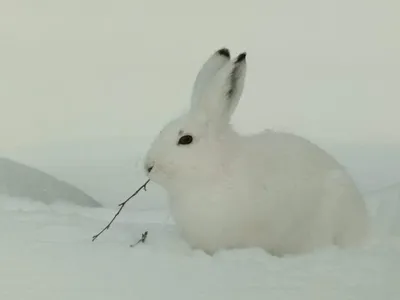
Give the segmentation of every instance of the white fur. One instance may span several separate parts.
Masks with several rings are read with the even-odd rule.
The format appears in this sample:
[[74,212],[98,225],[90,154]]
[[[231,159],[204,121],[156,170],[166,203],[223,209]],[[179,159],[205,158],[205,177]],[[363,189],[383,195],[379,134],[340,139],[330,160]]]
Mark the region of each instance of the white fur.
[[[369,229],[367,211],[361,195],[345,169],[330,155],[305,139],[291,134],[267,131],[251,136],[241,136],[233,130],[229,123],[230,118],[242,93],[246,68],[246,60],[238,62],[219,57],[217,52],[205,62],[195,82],[191,108],[188,113],[167,124],[153,143],[147,155],[145,167],[154,166],[149,175],[150,179],[164,187],[169,195],[172,213],[184,239],[193,247],[212,253],[221,249],[253,247],[261,247],[276,255],[305,253],[321,247],[335,245],[343,247],[357,245],[365,239]],[[195,138],[191,145],[177,145],[178,137],[189,133]],[[229,98],[227,93],[232,83],[236,84],[233,94]],[[231,73],[235,71],[236,81],[230,80]]]

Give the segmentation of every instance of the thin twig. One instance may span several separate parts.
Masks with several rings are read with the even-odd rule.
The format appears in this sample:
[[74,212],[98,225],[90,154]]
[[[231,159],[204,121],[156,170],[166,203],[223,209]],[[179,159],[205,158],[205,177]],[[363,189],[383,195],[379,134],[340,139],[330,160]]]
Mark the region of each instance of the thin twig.
[[[108,230],[113,222],[119,214],[127,202],[132,198],[138,194],[140,190],[144,189],[146,192],[146,187],[150,180],[149,178],[140,188],[127,199],[123,202],[119,204],[120,208],[119,209],[107,226],[103,228],[100,232],[92,237],[92,242],[93,242],[106,230]],[[147,237],[147,234],[146,235]]]
[[144,243],[146,240],[148,233],[148,231],[145,231],[142,235],[141,239],[137,241],[137,242],[129,246],[132,247],[133,247],[140,243]]

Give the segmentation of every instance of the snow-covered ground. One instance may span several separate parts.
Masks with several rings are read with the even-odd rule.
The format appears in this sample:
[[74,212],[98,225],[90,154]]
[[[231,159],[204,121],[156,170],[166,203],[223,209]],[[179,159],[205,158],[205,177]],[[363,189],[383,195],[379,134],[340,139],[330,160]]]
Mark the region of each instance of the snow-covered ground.
[[[78,300],[99,299],[263,299],[313,299],[330,300],[355,299],[364,300],[373,299],[398,300],[400,293],[400,231],[391,230],[389,235],[385,229],[400,220],[399,199],[388,199],[388,191],[382,191],[366,197],[374,222],[378,229],[370,243],[363,248],[346,250],[330,248],[303,256],[276,258],[259,249],[221,251],[212,257],[200,251],[192,251],[177,234],[166,209],[137,210],[126,209],[119,216],[111,228],[93,243],[90,238],[106,225],[118,208],[87,208],[63,204],[47,205],[27,199],[0,198],[0,299],[8,300],[59,299]],[[135,242],[145,230],[149,231],[147,242],[132,248],[128,246]],[[378,212],[391,211],[390,220]],[[143,202],[143,194],[131,201]],[[146,193],[150,194],[154,186],[150,185]],[[383,201],[379,202],[379,193]]]

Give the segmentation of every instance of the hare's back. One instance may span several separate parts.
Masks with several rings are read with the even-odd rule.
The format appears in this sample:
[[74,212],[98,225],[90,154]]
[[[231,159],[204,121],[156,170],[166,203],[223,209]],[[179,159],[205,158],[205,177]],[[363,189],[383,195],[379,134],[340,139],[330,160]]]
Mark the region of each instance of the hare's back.
[[264,163],[271,168],[276,168],[303,172],[308,171],[312,172],[321,171],[344,170],[338,161],[331,155],[321,148],[304,138],[290,133],[280,132],[269,130],[259,134],[247,137],[249,139],[245,144],[248,151],[252,152],[251,157]]
[[262,180],[270,188],[284,189],[287,192],[297,193],[302,191],[306,194],[311,192],[315,196],[324,194],[330,189],[342,188],[345,186],[357,194],[357,190],[350,176],[344,167],[331,155],[321,148],[307,140],[294,134],[271,131],[267,131],[247,138],[250,139],[245,143],[248,171],[257,177],[256,181]]

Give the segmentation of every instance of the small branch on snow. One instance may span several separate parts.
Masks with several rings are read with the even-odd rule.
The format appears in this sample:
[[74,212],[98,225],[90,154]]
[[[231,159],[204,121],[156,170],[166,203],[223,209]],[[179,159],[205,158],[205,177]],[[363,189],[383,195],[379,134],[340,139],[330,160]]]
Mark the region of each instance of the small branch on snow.
[[[127,199],[123,202],[119,204],[120,208],[119,209],[107,226],[103,228],[100,232],[92,237],[92,242],[93,242],[106,230],[108,230],[113,222],[122,210],[127,202],[132,198],[135,196],[143,189],[146,191],[147,191],[146,187],[150,180],[149,178],[140,188]],[[142,241],[143,242],[144,242],[147,236],[147,230],[142,236],[138,243]]]
[[147,237],[148,233],[148,231],[145,231],[142,235],[141,239],[135,243],[129,246],[132,247],[133,247],[140,243],[144,243]]

